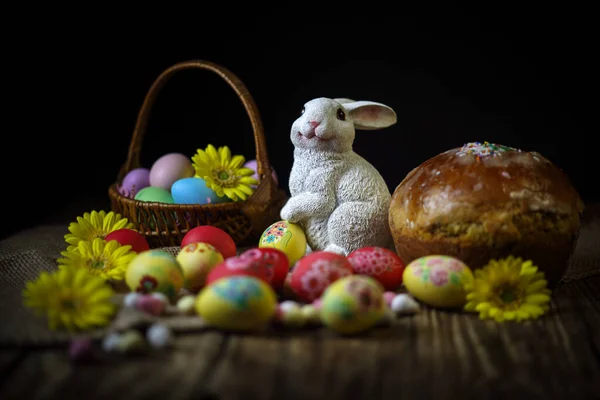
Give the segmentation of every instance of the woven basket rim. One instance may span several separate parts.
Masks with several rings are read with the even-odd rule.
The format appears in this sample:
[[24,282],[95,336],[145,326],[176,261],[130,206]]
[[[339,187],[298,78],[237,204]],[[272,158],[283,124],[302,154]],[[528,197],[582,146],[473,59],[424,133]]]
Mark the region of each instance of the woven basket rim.
[[121,194],[118,190],[118,183],[113,183],[109,188],[109,195],[113,198],[137,209],[158,210],[178,210],[183,211],[192,210],[196,211],[211,210],[234,210],[241,209],[249,200],[252,196],[248,197],[248,199],[223,203],[197,204],[189,204],[167,203],[143,201],[130,198]]

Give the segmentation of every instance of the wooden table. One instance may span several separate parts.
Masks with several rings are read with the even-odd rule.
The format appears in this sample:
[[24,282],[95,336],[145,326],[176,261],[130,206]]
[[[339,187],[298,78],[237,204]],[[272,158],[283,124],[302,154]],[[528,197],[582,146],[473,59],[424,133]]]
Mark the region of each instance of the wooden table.
[[71,364],[64,348],[3,348],[0,352],[0,399],[76,398],[253,399],[428,399],[451,398],[600,399],[600,275],[560,286],[555,292],[551,314],[539,320],[522,324],[499,324],[489,321],[481,321],[471,315],[428,310],[414,316],[401,318],[391,327],[382,327],[355,338],[339,337],[324,329],[249,335],[227,334],[210,331],[179,336],[172,350],[156,351],[138,356],[106,358],[94,364]]
[[358,337],[340,337],[325,329],[291,331],[274,330],[264,334],[228,334],[209,330],[179,334],[173,348],[129,357],[105,356],[93,364],[70,364],[64,346],[36,347],[32,346],[0,347],[0,399],[84,398],[114,399],[118,398],[179,399],[401,399],[486,398],[509,399],[600,399],[600,275],[560,285],[555,291],[550,313],[538,320],[521,324],[480,321],[475,315],[427,309],[416,315],[399,318],[392,327],[380,327]]

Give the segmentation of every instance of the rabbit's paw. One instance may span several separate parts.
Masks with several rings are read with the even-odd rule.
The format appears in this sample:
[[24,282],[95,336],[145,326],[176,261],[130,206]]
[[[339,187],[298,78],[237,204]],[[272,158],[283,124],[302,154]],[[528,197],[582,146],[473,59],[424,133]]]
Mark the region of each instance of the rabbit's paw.
[[281,219],[289,222],[294,223],[298,222],[301,218],[299,211],[298,213],[298,209],[294,204],[293,198],[292,200],[291,198],[281,210],[280,215]]
[[329,252],[340,254],[346,256],[349,254],[349,251],[337,245],[333,244],[329,244],[324,250],[324,251]]

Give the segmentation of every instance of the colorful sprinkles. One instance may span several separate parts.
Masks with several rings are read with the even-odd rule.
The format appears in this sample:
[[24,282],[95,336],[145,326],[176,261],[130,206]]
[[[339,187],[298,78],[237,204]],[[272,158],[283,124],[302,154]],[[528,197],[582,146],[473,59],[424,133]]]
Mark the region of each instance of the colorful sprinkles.
[[499,156],[503,153],[508,152],[518,152],[522,151],[515,148],[497,144],[486,142],[480,143],[482,142],[471,142],[464,145],[462,147],[457,153],[458,157],[462,157],[468,154],[473,155],[479,157],[487,157],[489,156],[494,157]]

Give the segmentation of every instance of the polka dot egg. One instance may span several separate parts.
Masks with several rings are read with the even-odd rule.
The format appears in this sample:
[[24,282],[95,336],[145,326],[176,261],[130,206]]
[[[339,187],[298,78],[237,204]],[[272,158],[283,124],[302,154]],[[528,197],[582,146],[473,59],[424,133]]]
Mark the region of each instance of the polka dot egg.
[[430,255],[415,260],[408,264],[405,269],[403,275],[403,281],[406,288],[414,297],[424,303],[434,307],[449,308],[462,307],[466,301],[466,294],[463,287],[464,282],[474,279],[470,269],[461,261],[453,257],[442,255]]
[[125,278],[127,284],[130,290],[139,293],[145,293],[160,292],[166,295],[170,298],[174,298],[183,286],[184,282],[184,277],[183,272],[175,257],[167,252],[156,250],[150,250],[138,254],[130,263],[127,270]]
[[220,329],[235,331],[248,331],[260,329],[266,326],[275,315],[277,307],[277,298],[273,289],[263,280],[251,276],[237,275],[218,280],[203,289],[198,296],[196,302],[196,311],[207,323]]
[[304,232],[300,226],[286,221],[279,221],[268,227],[263,233],[260,238],[258,248],[274,248],[283,251],[288,259],[290,266],[292,266],[301,258],[305,255],[307,242]]
[[382,247],[364,247],[354,251],[348,255],[348,259],[356,274],[371,276],[380,282],[386,290],[395,290],[402,284],[402,277],[405,266],[403,262],[397,254],[390,250]]
[[358,333],[367,330],[379,322],[384,315],[387,307],[383,296],[384,290],[382,285],[373,278],[361,275],[351,275],[338,280],[329,286],[322,296],[322,303],[320,314],[323,324],[339,333],[348,334]]

